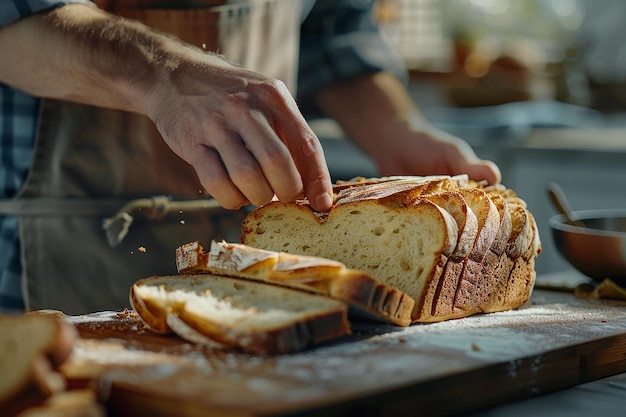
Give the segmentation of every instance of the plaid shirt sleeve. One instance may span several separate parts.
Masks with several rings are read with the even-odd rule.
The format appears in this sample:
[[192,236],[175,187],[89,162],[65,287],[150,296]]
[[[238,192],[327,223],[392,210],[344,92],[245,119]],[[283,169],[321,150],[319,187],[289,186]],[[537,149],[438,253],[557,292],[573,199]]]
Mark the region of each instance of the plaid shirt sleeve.
[[8,24],[30,15],[48,10],[70,3],[92,3],[87,0],[0,0],[0,27],[4,26]]
[[375,0],[317,0],[304,19],[301,29],[300,52],[297,97],[303,112],[312,108],[311,95],[329,85],[361,75],[383,71],[391,72],[406,82],[408,73],[401,57],[396,51],[374,20],[373,11]]
[[[11,199],[18,193],[24,184],[33,157],[39,99],[0,83],[0,199]],[[0,312],[11,312],[24,310],[24,305],[21,286],[21,275],[20,248],[17,218],[0,215]],[[86,0],[0,0],[0,28],[27,16],[55,8],[68,3],[91,3]]]

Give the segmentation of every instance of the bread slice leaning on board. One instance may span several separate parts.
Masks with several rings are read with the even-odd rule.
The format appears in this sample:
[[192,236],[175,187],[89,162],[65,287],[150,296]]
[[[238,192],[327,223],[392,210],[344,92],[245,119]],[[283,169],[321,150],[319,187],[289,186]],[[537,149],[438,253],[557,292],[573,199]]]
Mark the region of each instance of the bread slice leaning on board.
[[148,327],[158,333],[174,333],[191,342],[222,348],[231,348],[251,353],[270,355],[292,353],[350,334],[350,324],[347,318],[347,304],[337,300],[300,291],[239,278],[209,274],[194,275],[155,276],[137,281],[131,288],[130,301],[133,308]]
[[382,283],[365,272],[348,268],[342,263],[324,258],[291,254],[254,248],[246,245],[225,242],[212,241],[209,251],[205,252],[199,241],[183,245],[176,250],[176,260],[178,271],[182,274],[210,273],[240,277],[288,287],[318,294],[341,300],[349,303],[351,316],[358,316],[391,323],[400,326],[408,326],[411,322],[411,315],[415,302],[412,298],[398,290]]
[[66,380],[57,368],[70,356],[78,334],[73,326],[49,316],[32,313],[26,314],[0,315],[0,415],[5,416],[25,415],[27,409],[42,405],[44,401],[66,390]]
[[322,213],[314,211],[305,199],[291,203],[274,201],[251,211],[243,221],[241,243],[257,248],[332,259],[343,263],[349,268],[365,271],[380,281],[409,295],[416,302],[411,316],[412,322],[433,322],[465,317],[479,313],[509,310],[523,305],[531,295],[535,280],[534,261],[542,249],[535,222],[525,203],[511,190],[501,185],[489,187],[469,180],[466,175],[453,176],[360,178],[336,184],[334,203],[331,209]]

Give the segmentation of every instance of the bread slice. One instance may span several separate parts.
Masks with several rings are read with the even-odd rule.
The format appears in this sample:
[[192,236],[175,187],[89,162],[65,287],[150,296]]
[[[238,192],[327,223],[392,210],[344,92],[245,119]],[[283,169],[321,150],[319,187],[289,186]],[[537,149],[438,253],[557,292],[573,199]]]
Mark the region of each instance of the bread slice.
[[482,307],[483,311],[488,312],[501,311],[511,305],[522,305],[527,301],[531,294],[536,275],[534,268],[534,259],[541,251],[541,244],[537,228],[532,214],[527,210],[526,203],[511,190],[505,188],[500,185],[485,188],[495,201],[500,197],[505,200],[511,223],[509,237],[496,265],[489,273],[496,277],[497,284],[490,298]]
[[338,180],[333,186],[334,193],[337,194],[342,190],[351,188],[355,189],[359,187],[376,185],[385,183],[396,184],[400,183],[421,184],[440,184],[446,184],[442,187],[449,189],[467,186],[470,182],[469,177],[463,174],[453,176],[443,175],[421,176],[394,176],[367,178],[363,177],[356,177],[349,180]]
[[421,310],[415,317],[416,321],[426,322],[431,321],[440,321],[434,315],[434,306],[448,305],[451,311],[454,299],[465,261],[473,248],[479,232],[478,219],[462,194],[457,191],[445,191],[434,194],[421,196],[443,208],[452,215],[457,224],[458,231],[457,246],[448,258],[438,279],[432,279],[431,287],[426,293]]
[[501,309],[505,306],[503,302],[494,305],[492,300],[497,299],[498,290],[502,287],[503,282],[508,279],[508,273],[506,273],[506,264],[501,263],[501,258],[506,256],[505,251],[512,232],[512,222],[511,213],[507,201],[500,194],[489,194],[498,211],[500,220],[498,234],[483,261],[481,274],[485,279],[485,297],[481,298],[478,303],[479,309],[483,312],[492,312],[495,306]]
[[139,280],[132,286],[130,296],[132,306],[148,327],[159,333],[173,332],[189,339],[189,331],[229,348],[235,348],[247,352],[268,355],[296,352],[351,333],[347,315],[347,304],[330,298],[306,293],[299,291],[238,278],[207,274],[197,275],[159,276]]
[[483,275],[483,264],[492,246],[503,244],[496,239],[500,238],[506,243],[507,236],[499,235],[501,219],[496,206],[488,194],[479,188],[464,188],[459,190],[478,217],[479,232],[473,248],[464,265],[458,285],[453,305],[456,315],[462,317],[481,312],[480,305],[489,299],[492,277]]
[[528,222],[533,236],[530,239],[530,243],[521,256],[513,260],[513,267],[509,277],[504,305],[522,305],[527,302],[531,295],[536,278],[536,273],[534,268],[536,256],[541,252],[541,244],[536,223],[532,214],[527,211]]
[[425,187],[434,187],[443,191],[448,186],[456,186],[449,178],[442,181],[432,183],[404,181],[367,185],[342,189],[338,194],[332,209],[325,213],[316,213],[306,201],[291,203],[273,202],[255,209],[244,220],[242,226],[242,243],[253,247],[302,255],[315,256],[336,260],[351,268],[367,272],[382,282],[405,293],[415,301],[412,317],[413,322],[418,317],[427,297],[425,292],[434,291],[432,282],[436,282],[448,258],[457,247],[458,226],[451,214],[433,202],[420,197]]
[[2,415],[12,416],[28,407],[41,403],[53,394],[65,389],[65,379],[54,369],[70,355],[77,334],[73,326],[59,321],[49,316],[25,314],[0,316],[0,395],[0,408]]
[[[335,203],[327,213],[315,213],[305,200],[289,204],[273,203],[255,209],[244,219],[241,242],[254,247],[329,258],[340,261],[350,268],[366,271],[379,280],[409,294],[415,301],[412,322],[429,322],[465,317],[476,313],[507,310],[517,307],[527,300],[534,284],[534,260],[540,251],[539,236],[533,232],[532,217],[525,204],[513,191],[501,185],[486,188],[485,184],[468,181],[466,176],[452,177],[410,177],[360,178],[337,184]],[[475,217],[476,227],[474,235],[466,223]],[[437,213],[427,206],[429,202],[446,213]],[[472,244],[468,245],[467,236],[475,236]],[[450,196],[461,194],[462,202]],[[427,229],[436,223],[442,227]],[[443,227],[453,222],[455,227]],[[440,245],[445,239],[448,246]]]
[[431,317],[424,316],[421,321],[438,321],[463,317],[480,312],[476,301],[486,297],[486,280],[481,273],[483,260],[497,236],[499,224],[499,217],[496,206],[485,192],[477,188],[461,187],[457,191],[462,196],[477,218],[477,232],[470,251],[464,259],[450,259],[445,267],[444,278],[440,281],[432,308]]
[[401,326],[408,326],[411,322],[411,313],[415,303],[412,298],[398,290],[382,283],[364,272],[347,268],[344,264],[329,259],[264,250],[240,244],[212,241],[209,253],[205,252],[199,242],[192,242],[179,247],[176,252],[176,261],[179,272],[183,274],[210,273],[242,277],[290,287],[339,299],[350,303],[350,314],[387,322]]

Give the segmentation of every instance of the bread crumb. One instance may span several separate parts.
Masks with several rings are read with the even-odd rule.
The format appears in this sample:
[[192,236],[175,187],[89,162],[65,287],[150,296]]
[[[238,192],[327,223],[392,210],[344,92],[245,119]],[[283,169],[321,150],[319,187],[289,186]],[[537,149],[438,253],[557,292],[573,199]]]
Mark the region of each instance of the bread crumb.
[[117,312],[116,316],[121,319],[130,318],[137,318],[138,316],[138,314],[133,310],[126,308],[124,308],[124,310]]
[[481,351],[480,350],[479,346],[475,343],[472,343],[471,347],[472,351],[479,352],[477,351]]
[[141,246],[138,249],[139,252],[146,253],[147,251],[145,247]]

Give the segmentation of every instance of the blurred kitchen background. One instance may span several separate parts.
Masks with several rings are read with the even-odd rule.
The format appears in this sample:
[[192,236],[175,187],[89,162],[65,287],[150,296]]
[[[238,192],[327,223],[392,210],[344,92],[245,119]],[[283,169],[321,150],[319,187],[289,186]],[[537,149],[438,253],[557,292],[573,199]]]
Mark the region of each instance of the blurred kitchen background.
[[[556,213],[547,196],[546,187],[549,182],[558,181],[574,209],[626,208],[626,23],[626,0],[381,0],[376,15],[399,50],[410,70],[409,90],[429,120],[441,128],[467,140],[481,157],[495,161],[502,170],[502,182],[525,199],[538,224],[544,250],[537,260],[537,273],[544,274],[573,269],[556,253],[547,220]],[[312,123],[324,144],[333,179],[344,179],[358,175],[377,175],[369,159],[342,137],[341,131],[330,122],[324,120]]]

